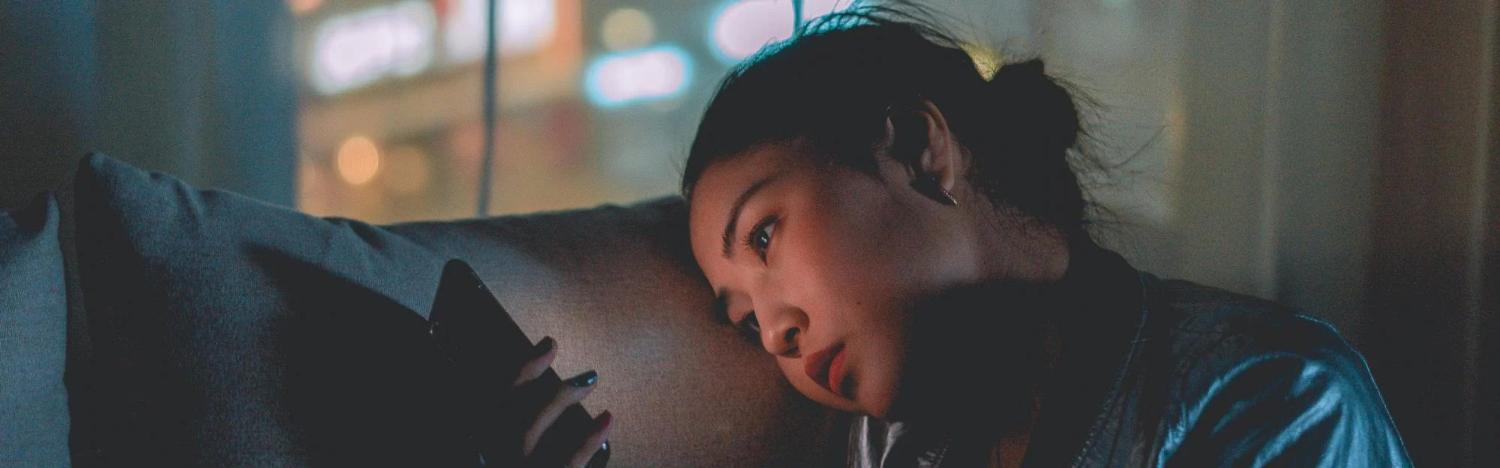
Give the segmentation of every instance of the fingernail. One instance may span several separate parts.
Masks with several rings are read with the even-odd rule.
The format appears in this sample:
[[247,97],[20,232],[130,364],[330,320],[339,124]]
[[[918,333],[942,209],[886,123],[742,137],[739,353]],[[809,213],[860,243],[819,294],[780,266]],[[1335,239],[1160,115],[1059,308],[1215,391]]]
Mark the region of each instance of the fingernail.
[[607,440],[602,442],[599,448],[592,457],[586,466],[588,468],[601,468],[606,466],[610,457],[609,441]]
[[550,336],[546,336],[537,343],[534,347],[538,355],[544,354],[550,351],[555,345],[555,341]]
[[597,382],[598,374],[595,370],[591,370],[568,379],[565,383],[570,386],[575,387],[588,387],[593,385]]
[[[598,415],[595,419],[596,423],[601,427],[606,427],[612,424],[613,416],[611,412],[607,410],[605,410]],[[603,446],[607,448],[608,442],[606,439]]]

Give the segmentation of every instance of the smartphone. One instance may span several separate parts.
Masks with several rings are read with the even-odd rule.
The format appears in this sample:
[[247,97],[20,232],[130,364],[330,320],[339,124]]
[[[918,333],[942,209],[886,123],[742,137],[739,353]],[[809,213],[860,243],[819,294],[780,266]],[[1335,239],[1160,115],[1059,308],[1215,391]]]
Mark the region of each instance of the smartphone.
[[[454,258],[446,263],[429,320],[429,330],[440,350],[452,362],[461,396],[470,400],[472,411],[466,411],[472,442],[479,466],[496,466],[519,450],[505,444],[520,443],[522,429],[508,427],[494,419],[504,405],[498,399],[510,392],[511,385],[523,364],[535,355],[534,344],[514,321],[469,265]],[[567,408],[544,437],[540,447],[547,447],[549,438],[581,439],[593,426],[593,420],[582,406],[576,404]],[[595,453],[587,467],[604,467],[609,457],[608,446]],[[550,367],[541,378],[547,386],[560,384],[559,378]]]

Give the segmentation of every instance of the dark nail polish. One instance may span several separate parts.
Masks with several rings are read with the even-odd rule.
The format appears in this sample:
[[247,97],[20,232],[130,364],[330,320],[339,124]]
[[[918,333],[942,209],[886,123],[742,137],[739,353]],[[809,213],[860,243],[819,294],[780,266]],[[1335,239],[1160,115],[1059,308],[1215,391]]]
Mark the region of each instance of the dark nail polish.
[[611,453],[609,441],[605,441],[600,448],[593,456],[586,466],[588,468],[602,468],[606,466],[610,458]]
[[555,346],[555,342],[549,335],[540,340],[534,347],[538,356],[539,356],[548,352]]
[[570,386],[575,387],[588,387],[593,385],[597,382],[598,374],[595,370],[591,370],[568,379],[565,383]]

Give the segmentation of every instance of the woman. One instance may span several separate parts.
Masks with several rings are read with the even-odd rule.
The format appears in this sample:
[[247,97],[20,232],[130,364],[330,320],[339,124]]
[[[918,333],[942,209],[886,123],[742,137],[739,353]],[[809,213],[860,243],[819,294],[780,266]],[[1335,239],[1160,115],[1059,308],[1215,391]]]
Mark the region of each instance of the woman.
[[[986,77],[954,41],[897,10],[865,8],[824,17],[788,42],[775,45],[730,73],[705,112],[684,171],[683,191],[690,204],[689,226],[693,253],[719,299],[722,316],[772,355],[793,387],[814,401],[850,413],[848,459],[851,466],[1196,466],[1255,465],[1404,466],[1410,464],[1363,360],[1329,326],[1270,303],[1135,271],[1119,256],[1097,246],[1089,236],[1086,199],[1069,160],[1082,132],[1073,96],[1046,75],[1039,60],[1008,64]],[[570,387],[554,396],[554,410],[583,398],[587,390]],[[572,458],[577,465],[603,437],[604,423]],[[531,367],[545,369],[550,352]]]
[[1087,202],[1069,159],[1082,132],[1074,99],[1035,60],[1009,64],[985,77],[952,39],[895,10],[867,8],[829,16],[731,72],[704,114],[685,169],[682,189],[689,200],[692,251],[723,306],[724,317],[771,353],[793,387],[815,401],[853,414],[848,441],[852,466],[1208,466],[1280,464],[1346,466],[1406,466],[1408,459],[1363,360],[1329,326],[1262,301],[1134,271],[1120,256],[1096,246],[1088,234]]

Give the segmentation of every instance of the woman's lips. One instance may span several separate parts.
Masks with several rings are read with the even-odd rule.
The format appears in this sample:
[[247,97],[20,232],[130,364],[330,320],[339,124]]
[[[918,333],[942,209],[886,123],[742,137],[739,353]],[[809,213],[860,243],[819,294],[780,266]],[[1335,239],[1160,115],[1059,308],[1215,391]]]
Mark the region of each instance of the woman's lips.
[[840,346],[840,350],[836,352],[834,358],[830,361],[828,380],[827,386],[836,394],[847,399],[849,397],[845,393],[843,384],[845,380],[845,357],[847,355]]
[[804,371],[812,380],[840,397],[846,397],[843,393],[841,383],[845,375],[845,356],[843,344],[836,344],[821,351],[809,355],[805,358]]

